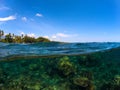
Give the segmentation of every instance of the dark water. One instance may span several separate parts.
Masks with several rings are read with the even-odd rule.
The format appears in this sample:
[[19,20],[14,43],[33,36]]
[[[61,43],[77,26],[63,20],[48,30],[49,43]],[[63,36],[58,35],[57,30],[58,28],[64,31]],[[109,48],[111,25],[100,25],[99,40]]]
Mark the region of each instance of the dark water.
[[120,43],[48,43],[26,44],[14,44],[0,43],[0,90],[120,90]]

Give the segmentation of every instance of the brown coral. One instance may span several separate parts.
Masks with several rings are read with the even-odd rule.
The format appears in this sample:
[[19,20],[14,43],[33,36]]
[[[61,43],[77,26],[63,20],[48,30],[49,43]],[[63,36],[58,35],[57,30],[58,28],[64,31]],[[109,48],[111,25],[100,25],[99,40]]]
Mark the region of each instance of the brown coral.
[[91,80],[87,79],[89,78],[83,77],[78,77],[73,79],[73,83],[79,87],[81,87],[85,89],[86,90],[95,90],[95,87]]

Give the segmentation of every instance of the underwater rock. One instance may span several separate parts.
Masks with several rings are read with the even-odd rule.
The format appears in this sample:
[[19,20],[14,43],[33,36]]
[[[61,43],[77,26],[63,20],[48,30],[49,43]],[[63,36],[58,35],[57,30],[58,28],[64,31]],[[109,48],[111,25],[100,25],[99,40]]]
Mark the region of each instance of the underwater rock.
[[114,80],[114,84],[116,85],[120,85],[120,75],[115,75]]
[[82,87],[88,87],[89,83],[89,82],[88,78],[84,77],[78,77],[80,78],[75,78],[73,82],[75,83],[73,84],[75,84]]
[[67,76],[71,74],[74,74],[75,72],[75,68],[72,62],[71,63],[69,57],[65,56],[63,58],[62,57],[58,63],[58,70],[60,70],[63,75]]
[[100,90],[120,90],[120,75],[115,75],[113,80],[108,82],[109,83],[106,83],[102,85]]
[[86,77],[78,77],[73,79],[73,84],[77,86],[81,89],[86,90],[95,90],[95,86],[91,80],[90,80]]
[[120,75],[115,75],[113,82],[113,84],[111,85],[113,88],[113,90],[120,90]]

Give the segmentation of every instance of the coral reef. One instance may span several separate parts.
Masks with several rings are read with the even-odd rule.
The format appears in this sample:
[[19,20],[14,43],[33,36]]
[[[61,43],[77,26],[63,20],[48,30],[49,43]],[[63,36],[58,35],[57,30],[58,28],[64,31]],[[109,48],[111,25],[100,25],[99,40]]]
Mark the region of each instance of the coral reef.
[[79,55],[65,55],[53,56],[27,57],[11,58],[7,58],[7,60],[0,61],[0,90],[120,90],[120,50],[118,49],[114,49],[116,50],[112,50],[104,52],[98,52],[89,54]]
[[95,86],[92,81],[85,77],[78,77],[73,79],[73,83],[79,87],[80,88],[84,90],[95,90]]
[[69,57],[65,56],[63,58],[62,57],[58,63],[58,70],[60,70],[63,75],[67,76],[71,74],[74,74],[75,72],[75,68],[72,62],[71,63]]

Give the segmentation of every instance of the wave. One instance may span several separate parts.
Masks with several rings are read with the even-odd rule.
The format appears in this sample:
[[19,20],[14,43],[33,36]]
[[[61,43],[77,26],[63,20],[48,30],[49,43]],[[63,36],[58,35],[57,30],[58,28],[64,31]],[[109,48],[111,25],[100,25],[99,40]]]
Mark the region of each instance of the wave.
[[0,58],[7,57],[7,56],[22,55],[28,55],[26,56],[31,55],[29,56],[34,55],[58,55],[71,54],[69,55],[76,54],[83,54],[93,52],[101,51],[110,49],[120,47],[120,43],[64,43],[54,42],[50,42],[48,43],[41,43],[25,44],[26,43],[19,44],[15,44],[11,43],[13,44],[5,43],[0,43]]

